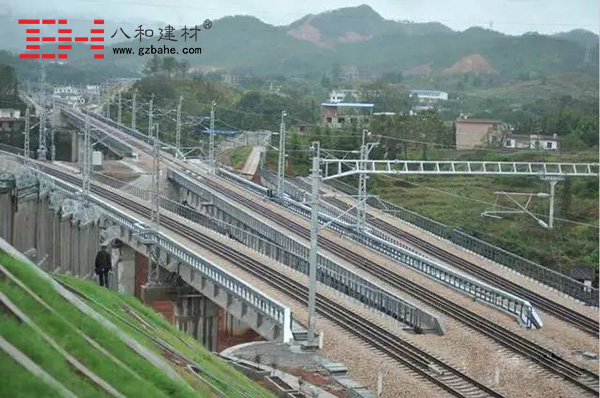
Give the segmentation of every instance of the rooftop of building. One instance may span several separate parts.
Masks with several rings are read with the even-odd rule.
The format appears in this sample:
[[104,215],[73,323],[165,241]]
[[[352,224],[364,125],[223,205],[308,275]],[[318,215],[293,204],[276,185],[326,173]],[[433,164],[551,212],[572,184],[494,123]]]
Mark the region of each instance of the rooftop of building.
[[506,137],[508,138],[519,138],[526,139],[528,140],[533,138],[536,139],[555,140],[557,141],[561,139],[558,136],[554,135],[550,135],[530,134],[511,134]]
[[460,123],[481,124],[500,124],[504,123],[500,120],[490,119],[483,119],[463,118],[458,118],[455,123]]
[[325,102],[321,104],[321,106],[336,107],[347,107],[368,108],[373,108],[375,104],[371,103],[342,103],[344,102],[338,103],[333,103]]
[[414,90],[410,90],[411,94],[418,94],[433,95],[446,94],[448,93],[438,90],[428,90],[416,89]]

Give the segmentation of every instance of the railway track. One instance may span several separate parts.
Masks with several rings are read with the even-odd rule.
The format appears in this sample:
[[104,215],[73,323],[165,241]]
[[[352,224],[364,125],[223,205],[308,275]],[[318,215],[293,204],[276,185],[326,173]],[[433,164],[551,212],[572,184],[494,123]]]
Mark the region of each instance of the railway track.
[[[316,300],[318,313],[360,339],[383,354],[390,357],[430,382],[454,396],[469,398],[502,397],[502,395],[427,352],[389,332],[384,328],[357,314],[328,298],[318,294]],[[308,300],[308,288],[300,283],[244,254],[237,252],[225,243],[204,235],[187,225],[164,214],[161,218],[161,224],[173,231],[184,236],[204,248],[223,258],[227,258],[238,267],[263,281],[297,301],[306,305]],[[93,193],[112,201],[135,213],[148,218],[151,216],[151,210],[146,206],[136,201],[126,198],[115,192],[92,185],[91,189]],[[78,185],[82,182],[79,178],[43,165],[44,171],[65,181]]]
[[[498,325],[423,287],[356,253],[344,246],[338,244],[320,235],[318,244],[325,249],[374,276],[403,291],[441,312],[476,330],[514,352],[520,354],[590,393],[597,395],[599,380],[598,375],[569,362],[558,356],[551,351],[536,344]],[[199,177],[207,186],[232,200],[245,206],[305,238],[309,240],[310,232],[307,228],[292,221],[280,214],[264,207],[257,202],[229,189],[223,187],[210,179]]]
[[[560,376],[589,393],[598,395],[599,385],[599,379],[598,375],[569,362],[550,351],[454,303],[435,293],[431,292],[415,283],[401,277],[382,266],[355,253],[343,246],[335,243],[327,238],[320,237],[320,245],[329,251],[334,253],[377,278],[381,279],[445,314],[480,332],[505,347],[529,359],[555,374]],[[229,198],[243,205],[272,220],[309,240],[309,233],[308,229],[265,207],[229,189],[224,188],[217,183],[209,179],[198,177],[204,183]],[[112,134],[117,135],[133,146],[145,152],[149,152],[148,145],[130,136],[111,127]],[[172,162],[185,172],[187,166],[182,162],[176,160]],[[72,179],[72,176],[61,172],[64,178]],[[100,124],[96,120],[94,124]]]
[[[470,274],[491,285],[526,299],[535,307],[583,331],[596,337],[600,335],[599,325],[597,321],[570,309],[556,302],[502,277],[469,261],[455,255],[431,243],[376,217],[371,217],[368,222],[373,226],[387,233],[391,236],[411,244],[425,253],[469,274]],[[343,211],[347,211],[351,206],[336,198],[324,198],[325,201]],[[294,183],[300,185],[302,189],[310,191],[308,184],[298,179],[294,179]]]

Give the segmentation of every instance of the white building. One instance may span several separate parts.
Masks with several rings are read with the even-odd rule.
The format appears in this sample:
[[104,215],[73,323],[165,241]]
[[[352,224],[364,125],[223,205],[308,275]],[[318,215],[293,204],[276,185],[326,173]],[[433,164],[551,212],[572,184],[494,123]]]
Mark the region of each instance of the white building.
[[3,108],[5,109],[0,109],[0,118],[5,119],[19,119],[20,117],[20,110],[16,109]]
[[433,109],[435,105],[440,102],[448,100],[448,93],[442,91],[432,90],[410,90],[410,96],[417,99],[418,104],[413,107],[413,110],[418,111]]
[[526,149],[543,150],[558,151],[559,147],[559,139],[556,134],[549,136],[533,134],[531,135],[521,135],[511,134],[504,137],[503,145],[505,148],[518,149]]
[[411,90],[410,92],[412,97],[417,97],[420,102],[429,102],[448,101],[448,93],[442,91],[432,90]]

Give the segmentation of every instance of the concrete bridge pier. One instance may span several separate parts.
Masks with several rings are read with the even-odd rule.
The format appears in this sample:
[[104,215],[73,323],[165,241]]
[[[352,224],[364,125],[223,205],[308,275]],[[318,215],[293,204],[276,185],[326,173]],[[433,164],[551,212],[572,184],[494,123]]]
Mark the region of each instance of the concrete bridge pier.
[[117,278],[116,284],[118,292],[134,296],[135,292],[136,270],[136,251],[132,248],[126,245],[123,245],[117,249],[118,257],[113,268]]
[[191,335],[205,346],[209,351],[216,351],[218,342],[218,306],[201,294],[191,294],[179,296],[175,302],[175,308],[174,317],[175,325],[181,330]]
[[94,265],[95,257],[99,249],[99,226],[95,223],[91,223],[83,224],[79,221],[75,221],[69,216],[61,216],[59,223],[59,235],[52,237],[59,246],[56,264],[53,264],[55,271],[66,274],[80,277],[86,279],[92,279],[94,276]]
[[[31,253],[31,251],[36,249],[36,230],[37,200],[27,200],[19,203],[18,206],[18,210],[14,215],[12,230],[12,240],[11,245],[24,253]],[[13,212],[15,209],[7,208],[8,212]]]
[[30,257],[43,268],[48,270],[77,276],[88,279],[92,278],[94,274],[94,260],[99,247],[99,238],[100,228],[98,223],[92,219],[82,220],[79,214],[65,211],[64,198],[48,196],[42,197],[32,196],[20,200],[15,207],[14,203],[15,197],[10,193],[0,194],[0,231],[2,238],[6,239],[13,246]]
[[70,136],[70,161],[73,163],[79,163],[79,160],[82,159],[83,151],[83,141],[79,134],[73,131]]
[[185,202],[194,209],[202,214],[206,215],[210,217],[215,217],[215,213],[218,209],[211,204],[206,203],[201,197],[195,194],[184,188],[180,188],[179,192],[179,196],[182,202],[186,201]]
[[14,244],[14,238],[13,219],[15,214],[14,211],[14,201],[15,199],[11,191],[4,193],[0,194],[0,209],[4,209],[4,211],[0,212],[0,237],[11,244]]

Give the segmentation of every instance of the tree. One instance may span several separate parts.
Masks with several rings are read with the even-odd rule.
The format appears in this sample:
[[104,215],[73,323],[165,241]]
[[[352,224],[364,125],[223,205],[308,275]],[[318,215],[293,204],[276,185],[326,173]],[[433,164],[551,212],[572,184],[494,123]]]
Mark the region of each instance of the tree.
[[171,77],[176,70],[178,70],[178,63],[177,61],[174,57],[170,56],[169,57],[165,57],[162,63],[162,68],[164,72],[166,72],[167,76]]
[[333,85],[337,85],[340,83],[342,71],[340,66],[337,62],[332,65],[331,74],[331,81]]
[[185,78],[189,69],[189,62],[184,60],[178,62],[178,77],[181,78]]
[[394,84],[398,84],[402,82],[404,77],[403,78],[403,73],[400,71],[396,73],[394,72],[387,72],[382,75],[381,80],[388,83]]
[[18,91],[18,83],[14,68],[8,65],[0,65],[0,99],[7,102],[12,102],[17,99]]
[[161,58],[156,55],[155,54],[152,58],[143,65],[142,72],[145,75],[151,75],[156,74],[160,72],[162,68],[162,62]]

